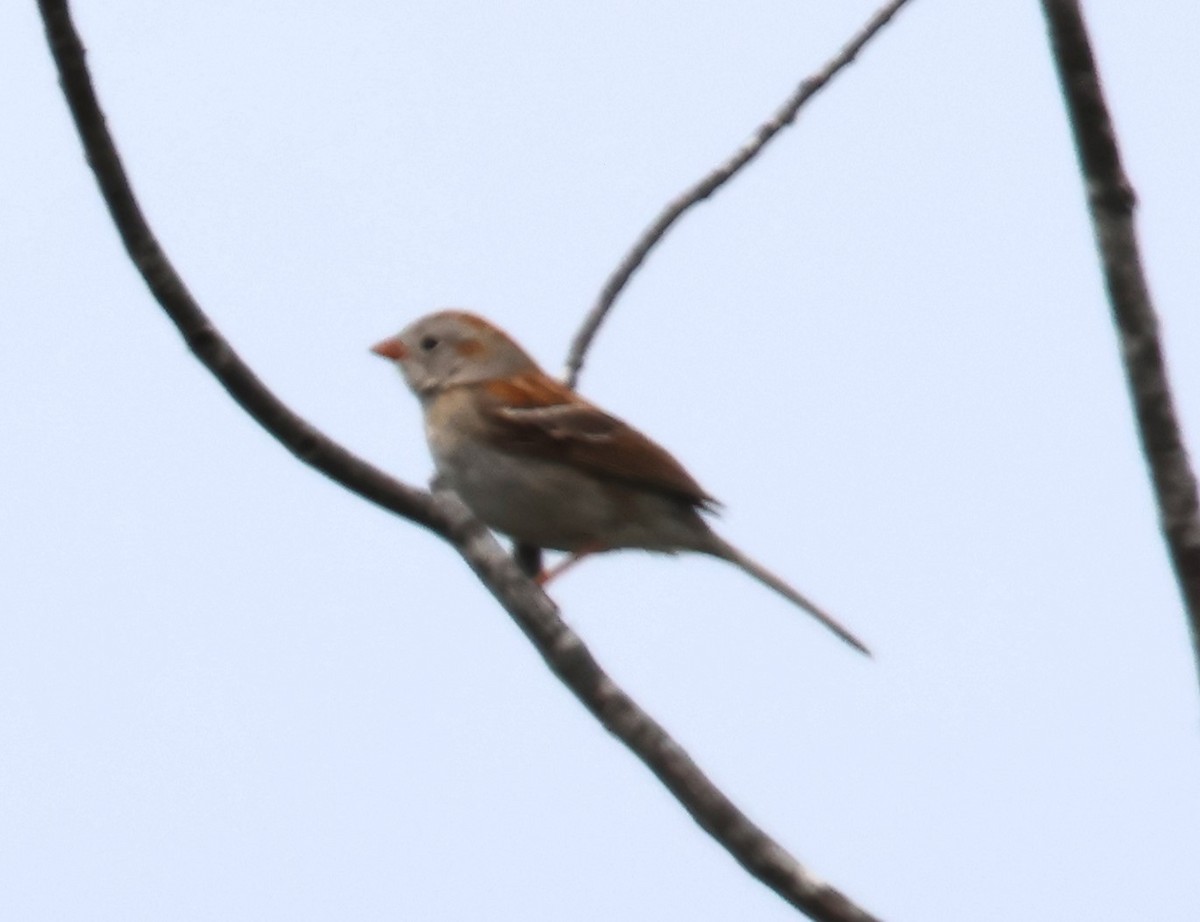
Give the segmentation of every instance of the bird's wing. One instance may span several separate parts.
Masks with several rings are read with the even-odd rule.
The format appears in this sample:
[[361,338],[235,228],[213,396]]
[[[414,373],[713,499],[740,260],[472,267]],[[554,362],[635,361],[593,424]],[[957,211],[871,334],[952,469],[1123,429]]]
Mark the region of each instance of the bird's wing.
[[678,497],[692,505],[712,509],[719,505],[668,451],[632,427],[579,397],[574,391],[543,374],[528,374],[484,383],[484,415],[497,448],[513,453],[532,455],[576,467],[600,477],[620,481],[643,489]]

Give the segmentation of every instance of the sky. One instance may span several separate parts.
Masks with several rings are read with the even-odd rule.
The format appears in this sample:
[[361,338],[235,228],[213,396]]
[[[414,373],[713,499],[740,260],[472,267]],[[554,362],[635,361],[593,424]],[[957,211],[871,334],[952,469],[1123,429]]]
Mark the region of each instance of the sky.
[[[832,611],[876,651],[868,662],[733,567],[706,558],[617,553],[579,565],[550,594],[612,675],[666,726],[732,799],[812,870],[888,921],[1200,919],[1200,692],[1137,441],[1038,4],[914,2],[750,169],[676,228],[624,294],[583,371],[582,393],[662,441],[726,507],[718,530]],[[123,254],[69,124],[32,2],[0,4],[0,248],[0,477],[0,917],[13,920],[794,919],[796,913],[737,866],[549,673],[522,635],[447,545],[305,469],[245,416],[188,353]],[[869,16],[874,3],[507,3],[423,2],[324,4],[83,0],[73,5],[103,106],[149,220],[190,288],[244,358],[289,405],[340,443],[413,484],[431,475],[416,402],[368,346],[437,307],[469,307],[500,323],[553,371],[608,273],[662,204],[726,156]],[[1093,1],[1086,11],[1130,176],[1140,196],[1139,229],[1186,437],[1200,452],[1200,292],[1196,3]]]

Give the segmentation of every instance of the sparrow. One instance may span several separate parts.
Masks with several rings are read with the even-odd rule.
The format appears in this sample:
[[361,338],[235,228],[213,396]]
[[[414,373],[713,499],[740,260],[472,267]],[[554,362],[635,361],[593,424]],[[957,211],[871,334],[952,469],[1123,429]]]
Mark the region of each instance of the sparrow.
[[370,351],[395,363],[422,406],[426,436],[440,483],[453,490],[483,523],[519,543],[568,553],[563,563],[537,577],[542,585],[588,554],[620,549],[637,549],[674,554],[683,551],[700,552],[730,562],[810,614],[849,645],[870,656],[860,640],[794,588],[715,533],[702,515],[715,512],[720,505],[667,450],[628,424],[591,403],[548,374],[506,333],[475,313],[445,309],[418,319],[395,336],[375,344]]

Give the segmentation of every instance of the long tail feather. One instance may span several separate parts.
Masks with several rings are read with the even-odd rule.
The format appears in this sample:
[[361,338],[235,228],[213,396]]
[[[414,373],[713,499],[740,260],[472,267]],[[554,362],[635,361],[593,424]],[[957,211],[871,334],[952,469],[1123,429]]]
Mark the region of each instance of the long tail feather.
[[713,542],[711,553],[737,566],[814,617],[846,643],[870,658],[872,653],[857,637],[806,597],[783,580],[714,533],[710,532]]

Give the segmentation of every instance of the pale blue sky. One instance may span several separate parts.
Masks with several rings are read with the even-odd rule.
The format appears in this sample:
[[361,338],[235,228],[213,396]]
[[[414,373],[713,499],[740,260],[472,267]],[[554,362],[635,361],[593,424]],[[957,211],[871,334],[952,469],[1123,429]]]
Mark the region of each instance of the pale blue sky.
[[[765,589],[718,561],[617,554],[574,570],[551,593],[612,674],[667,726],[736,801],[811,868],[887,920],[1161,920],[1200,918],[1200,695],[1129,412],[1076,169],[1036,3],[957,4],[918,0],[752,169],[683,224],[636,279],[595,348],[581,390],[663,441],[728,508],[720,530],[827,606],[877,651],[868,664]],[[65,115],[32,1],[0,7],[0,238],[5,306],[0,336],[0,918],[16,920],[794,919],[793,911],[742,872],[571,698],[453,553],[418,529],[372,508],[299,465],[240,412],[184,349],[121,251]],[[367,346],[435,306],[469,306],[504,325],[554,370],[606,274],[662,203],[722,157],[863,22],[875,3],[264,3],[91,1],[74,4],[102,100],[149,218],[193,291],[246,359],[291,406],[348,447],[415,483],[430,474],[415,401]],[[1187,435],[1200,434],[1198,5],[1180,0],[1142,6],[1108,0],[1086,4],[1130,174],[1141,196],[1140,229]]]

